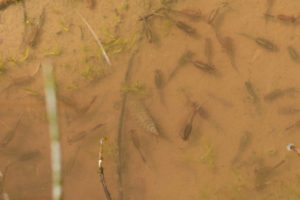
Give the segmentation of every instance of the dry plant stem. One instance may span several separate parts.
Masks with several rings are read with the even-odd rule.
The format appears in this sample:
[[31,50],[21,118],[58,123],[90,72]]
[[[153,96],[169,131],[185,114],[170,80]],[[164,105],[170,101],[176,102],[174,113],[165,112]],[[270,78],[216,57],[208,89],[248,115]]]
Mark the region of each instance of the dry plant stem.
[[61,147],[59,131],[58,117],[57,110],[55,80],[53,71],[53,67],[50,60],[46,59],[42,63],[44,78],[44,83],[46,103],[47,113],[49,124],[51,142],[52,176],[52,200],[61,200],[63,196],[62,191],[62,170],[61,151]]
[[84,17],[77,11],[76,12],[77,14],[88,28],[91,33],[96,41],[99,47],[100,48],[105,59],[109,66],[110,65],[111,67],[111,62],[106,52],[105,51],[103,46],[95,32]]
[[99,172],[100,177],[106,197],[107,200],[111,200],[111,197],[107,187],[106,184],[104,176],[104,170],[102,165],[103,161],[103,155],[102,157],[103,149],[103,144],[104,140],[103,136],[100,140],[99,153],[99,158],[98,162]]

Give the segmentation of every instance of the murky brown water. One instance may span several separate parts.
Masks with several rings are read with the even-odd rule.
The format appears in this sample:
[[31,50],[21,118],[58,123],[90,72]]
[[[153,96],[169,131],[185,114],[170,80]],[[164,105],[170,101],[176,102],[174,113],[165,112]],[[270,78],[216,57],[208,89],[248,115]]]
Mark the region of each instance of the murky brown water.
[[[51,199],[50,141],[45,107],[43,77],[39,65],[45,56],[50,57],[55,68],[58,93],[59,115],[63,150],[64,184],[64,199],[106,199],[97,171],[99,140],[103,135],[108,138],[104,145],[104,171],[107,184],[113,199],[195,199],[208,200],[221,199],[300,199],[300,181],[299,158],[295,152],[288,152],[286,147],[290,142],[300,146],[299,126],[300,108],[299,100],[300,96],[300,60],[297,54],[300,50],[299,21],[299,2],[295,0],[288,1],[274,0],[272,6],[266,1],[242,0],[221,1],[167,0],[162,1],[128,0],[94,1],[94,7],[89,0],[24,0],[25,4],[19,3],[10,5],[0,11],[0,128],[0,170],[6,175],[3,189],[12,200],[35,200]],[[106,48],[112,66],[107,65],[93,37],[76,12],[84,16]]]

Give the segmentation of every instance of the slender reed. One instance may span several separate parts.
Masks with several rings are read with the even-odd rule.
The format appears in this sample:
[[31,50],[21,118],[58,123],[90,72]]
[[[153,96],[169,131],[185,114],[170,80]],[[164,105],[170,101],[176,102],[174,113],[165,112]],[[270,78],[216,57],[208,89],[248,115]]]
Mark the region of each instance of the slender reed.
[[49,59],[45,59],[42,64],[43,69],[44,83],[46,103],[47,115],[49,123],[50,134],[51,144],[52,178],[52,200],[61,200],[63,195],[62,194],[62,175],[61,148],[58,119],[56,101],[56,97],[55,78],[53,72],[53,67]]

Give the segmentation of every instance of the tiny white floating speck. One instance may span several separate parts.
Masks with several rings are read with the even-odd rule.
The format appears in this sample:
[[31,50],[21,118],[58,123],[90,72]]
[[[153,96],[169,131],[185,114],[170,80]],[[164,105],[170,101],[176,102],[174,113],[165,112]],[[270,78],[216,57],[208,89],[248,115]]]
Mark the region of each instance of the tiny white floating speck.
[[286,146],[288,147],[286,147],[288,151],[292,151],[293,147],[294,147],[296,146],[292,143],[288,145]]

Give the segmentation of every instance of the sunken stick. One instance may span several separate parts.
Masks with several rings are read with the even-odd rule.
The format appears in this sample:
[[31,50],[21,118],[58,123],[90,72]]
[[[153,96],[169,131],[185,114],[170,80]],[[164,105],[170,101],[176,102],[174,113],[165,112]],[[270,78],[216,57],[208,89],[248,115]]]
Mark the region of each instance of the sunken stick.
[[107,187],[106,184],[104,176],[104,170],[102,165],[103,161],[102,153],[103,149],[103,144],[104,138],[103,136],[100,140],[99,154],[98,165],[99,169],[99,173],[101,181],[106,197],[107,200],[111,200],[111,197]]

